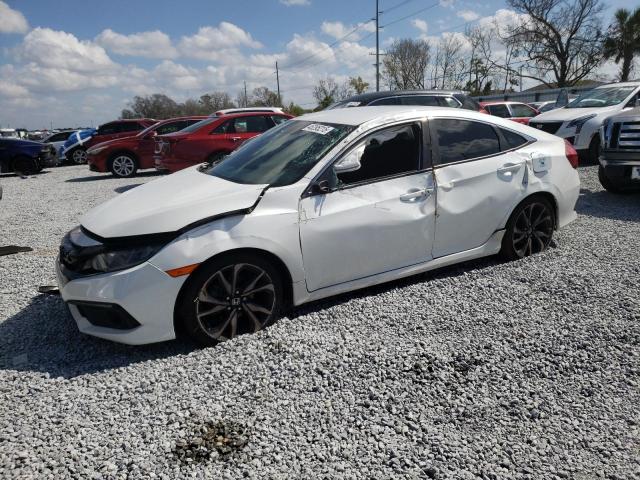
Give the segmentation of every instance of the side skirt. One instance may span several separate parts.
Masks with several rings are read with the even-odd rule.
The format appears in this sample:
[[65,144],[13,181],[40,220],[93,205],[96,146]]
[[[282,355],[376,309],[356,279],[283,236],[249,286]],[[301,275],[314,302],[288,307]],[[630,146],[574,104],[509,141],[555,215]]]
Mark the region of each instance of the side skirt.
[[496,254],[500,251],[505,230],[499,230],[494,233],[486,243],[473,249],[441,257],[422,263],[389,271],[379,274],[323,288],[312,292],[308,292],[304,281],[293,283],[294,305],[300,305],[304,303],[360,289],[410,276],[454,264]]

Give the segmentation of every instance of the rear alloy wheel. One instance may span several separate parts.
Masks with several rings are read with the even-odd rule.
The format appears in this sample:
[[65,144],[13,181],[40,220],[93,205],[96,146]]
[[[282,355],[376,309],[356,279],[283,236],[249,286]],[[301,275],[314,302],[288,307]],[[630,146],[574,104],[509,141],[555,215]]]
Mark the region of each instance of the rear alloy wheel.
[[516,208],[508,222],[505,234],[502,243],[501,255],[508,260],[517,260],[543,251],[550,245],[555,225],[555,211],[546,199],[535,197],[524,202]]
[[72,152],[71,157],[73,163],[77,165],[86,164],[87,162],[87,154],[85,149],[83,148],[77,148]]
[[231,339],[241,334],[254,333],[264,328],[277,318],[282,304],[282,285],[279,273],[269,262],[256,255],[228,255],[214,261],[197,272],[189,281],[182,298],[182,303],[178,311],[184,322],[190,335],[198,342],[205,345],[214,345],[218,342]]
[[110,169],[113,175],[120,178],[125,178],[133,176],[137,170],[137,163],[134,158],[127,154],[119,154],[112,159]]

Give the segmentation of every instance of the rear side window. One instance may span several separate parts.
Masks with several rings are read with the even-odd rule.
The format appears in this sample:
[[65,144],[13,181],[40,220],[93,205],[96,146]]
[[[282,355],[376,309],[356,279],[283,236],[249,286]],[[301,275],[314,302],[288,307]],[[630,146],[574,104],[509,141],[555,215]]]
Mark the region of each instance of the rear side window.
[[395,105],[400,105],[400,99],[397,97],[390,97],[388,98],[384,98],[376,100],[370,103],[369,104],[369,105],[374,106]]
[[462,103],[462,108],[474,111],[480,111],[480,105],[477,101],[466,95],[462,94],[454,94],[455,98]]
[[525,105],[511,104],[511,110],[514,117],[532,117],[536,115],[535,110]]
[[99,127],[97,133],[98,135],[102,135],[113,134],[120,132],[120,130],[117,123],[111,123],[110,124],[106,124]]
[[439,101],[441,105],[441,106],[446,107],[457,108],[461,108],[461,104],[458,101],[451,97],[439,97]]
[[382,178],[420,170],[420,128],[416,125],[402,125],[381,130],[368,136],[354,148],[357,148],[364,144],[365,148],[361,161],[361,168],[355,171],[338,174],[339,185],[347,185],[367,182]]
[[500,128],[500,132],[504,139],[504,143],[501,150],[510,150],[521,146],[529,142],[525,137],[524,137],[512,131]]
[[506,105],[503,105],[499,104],[497,105],[489,105],[485,107],[489,112],[490,114],[503,118],[508,118],[511,116],[509,111]]
[[401,101],[402,105],[427,106],[440,106],[440,104],[437,97],[433,96],[419,95],[413,95],[409,96],[401,97]]
[[120,124],[119,132],[130,132],[143,130],[145,127],[142,125],[136,122],[128,122]]
[[250,116],[246,117],[240,117],[233,120],[232,123],[233,127],[228,129],[226,133],[260,133],[266,131],[274,126],[273,122],[266,116]]
[[452,119],[435,119],[435,125],[436,139],[439,150],[439,165],[474,159],[495,154],[500,152],[499,140],[495,130],[491,125],[475,121]]

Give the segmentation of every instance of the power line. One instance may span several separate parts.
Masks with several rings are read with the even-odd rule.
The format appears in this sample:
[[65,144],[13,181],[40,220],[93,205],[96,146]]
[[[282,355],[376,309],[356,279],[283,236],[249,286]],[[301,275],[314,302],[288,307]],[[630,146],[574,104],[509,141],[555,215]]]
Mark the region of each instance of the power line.
[[381,13],[387,13],[403,6],[415,0],[404,0],[393,6],[388,8],[381,11]]
[[398,23],[421,13],[425,11],[435,7],[439,5],[439,1],[435,3],[430,5],[414,12],[410,14],[397,19],[390,22],[382,26],[381,28],[385,28],[391,25]]

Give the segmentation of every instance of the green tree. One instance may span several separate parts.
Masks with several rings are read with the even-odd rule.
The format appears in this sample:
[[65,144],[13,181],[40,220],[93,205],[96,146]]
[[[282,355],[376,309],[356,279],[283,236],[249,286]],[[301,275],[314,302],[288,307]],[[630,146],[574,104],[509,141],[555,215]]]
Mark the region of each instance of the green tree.
[[271,90],[266,87],[258,87],[253,90],[251,99],[250,100],[250,106],[275,107],[281,106],[281,103],[277,93]]
[[634,66],[634,58],[636,54],[640,53],[640,6],[632,12],[623,8],[616,11],[614,16],[614,20],[610,25],[607,31],[603,44],[603,54],[606,59],[613,59],[616,64],[623,62],[620,68],[619,77],[619,81],[628,81]]
[[350,77],[348,82],[350,86],[351,87],[352,87],[356,94],[361,94],[368,90],[369,84],[369,83],[364,81],[360,76],[356,77]]
[[289,114],[294,116],[298,116],[302,115],[306,112],[304,108],[292,102],[289,105],[284,108],[284,111]]
[[129,108],[123,110],[121,114],[121,118],[144,118],[165,119],[178,116],[181,112],[181,106],[169,97],[163,94],[156,93],[148,96],[135,96],[129,104]]

